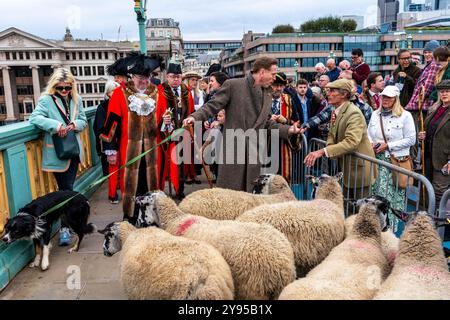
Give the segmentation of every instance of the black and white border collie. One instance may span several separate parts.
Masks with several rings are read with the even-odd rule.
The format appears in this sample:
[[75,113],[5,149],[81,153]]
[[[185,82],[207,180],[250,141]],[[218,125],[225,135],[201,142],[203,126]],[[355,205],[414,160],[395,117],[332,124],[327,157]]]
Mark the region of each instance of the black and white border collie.
[[[87,223],[90,213],[90,207],[87,198],[81,194],[73,191],[57,191],[38,198],[19,210],[16,216],[8,220],[5,226],[5,231],[2,240],[8,245],[19,239],[32,239],[34,243],[36,255],[34,260],[29,267],[35,267],[40,265],[43,271],[47,270],[49,266],[49,256],[52,225],[59,218],[72,230],[76,233],[78,237],[74,245],[68,252],[78,251],[79,247],[84,235],[92,233],[96,231],[95,225]],[[73,197],[74,197],[60,208],[44,216],[43,215],[46,211]]]

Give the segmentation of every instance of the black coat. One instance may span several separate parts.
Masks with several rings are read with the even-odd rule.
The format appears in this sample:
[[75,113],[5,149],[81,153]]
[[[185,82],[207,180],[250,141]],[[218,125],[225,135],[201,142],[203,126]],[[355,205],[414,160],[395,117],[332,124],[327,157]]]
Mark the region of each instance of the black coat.
[[96,146],[96,150],[98,155],[102,154],[104,149],[106,148],[102,148],[102,144],[104,147],[107,143],[102,141],[99,138],[102,129],[105,123],[108,111],[109,99],[105,99],[98,105],[93,125],[94,135],[95,133]]

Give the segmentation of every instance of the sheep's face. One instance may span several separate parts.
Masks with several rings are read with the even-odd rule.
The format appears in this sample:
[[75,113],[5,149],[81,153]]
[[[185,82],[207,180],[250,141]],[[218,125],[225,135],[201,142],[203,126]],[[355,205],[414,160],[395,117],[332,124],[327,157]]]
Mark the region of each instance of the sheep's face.
[[407,220],[405,228],[411,228],[415,226],[419,226],[424,229],[424,225],[431,225],[435,229],[436,225],[432,217],[433,216],[428,215],[428,213],[424,211],[418,211],[407,215]]
[[276,176],[277,175],[269,174],[263,174],[265,175],[260,175],[253,183],[254,187],[253,188],[253,194],[270,194],[270,186],[273,180]]
[[139,208],[137,222],[137,226],[141,228],[144,227],[148,227],[154,225],[160,227],[161,225],[156,205],[157,197],[163,192],[150,193],[150,192],[143,196],[135,197],[135,205]]
[[99,230],[98,232],[104,235],[105,239],[103,243],[103,249],[104,255],[110,257],[121,250],[122,248],[122,242],[120,238],[119,227],[120,229],[119,223],[115,222],[106,226],[104,230]]
[[374,195],[367,198],[361,199],[357,201],[357,205],[359,209],[359,211],[362,206],[374,206],[376,211],[379,216],[381,229],[382,231],[386,231],[388,227],[388,213],[390,209],[390,205],[389,201],[385,198],[377,195]]
[[337,184],[341,183],[343,177],[343,173],[339,173],[335,176],[330,176],[326,174],[323,174],[319,177],[312,176],[310,175],[306,177],[311,183],[313,187],[313,194],[312,198],[315,198],[315,195],[319,189],[325,185],[329,185],[331,183],[335,183]]

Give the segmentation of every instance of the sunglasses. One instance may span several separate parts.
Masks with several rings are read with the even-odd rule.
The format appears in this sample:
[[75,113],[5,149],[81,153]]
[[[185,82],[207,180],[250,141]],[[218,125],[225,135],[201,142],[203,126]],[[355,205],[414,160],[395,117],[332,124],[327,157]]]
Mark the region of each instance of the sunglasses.
[[58,91],[71,91],[72,89],[72,87],[70,86],[58,86],[54,88]]

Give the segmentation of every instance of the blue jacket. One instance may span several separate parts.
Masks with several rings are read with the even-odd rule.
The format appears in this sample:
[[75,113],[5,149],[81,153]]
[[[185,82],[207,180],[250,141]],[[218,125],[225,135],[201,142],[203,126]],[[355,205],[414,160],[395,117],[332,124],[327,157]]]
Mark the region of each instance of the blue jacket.
[[341,72],[341,69],[337,67],[334,70],[326,72],[325,75],[326,75],[330,78],[330,82],[333,82],[337,80]]
[[[58,106],[55,103],[50,95],[45,94],[40,97],[37,105],[30,118],[30,123],[36,126],[45,132],[43,143],[42,166],[42,171],[57,172],[65,172],[69,168],[71,160],[62,160],[57,157],[53,144],[52,135],[57,133],[57,131],[60,125],[66,126],[64,119],[58,110]],[[75,106],[73,100],[70,101],[70,119],[75,125],[75,130],[80,152],[80,161],[83,162],[84,158],[83,148],[79,133],[85,129],[87,125],[87,119],[83,109],[82,101],[81,97],[78,97],[78,104]],[[66,113],[62,100],[55,96],[58,103],[64,114]]]

